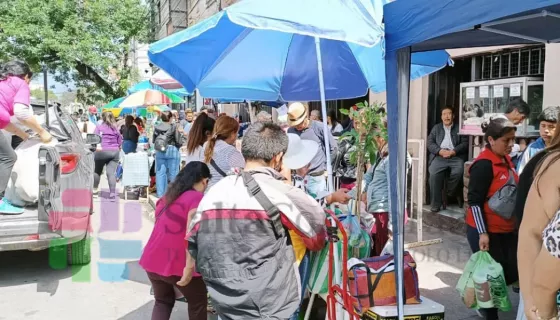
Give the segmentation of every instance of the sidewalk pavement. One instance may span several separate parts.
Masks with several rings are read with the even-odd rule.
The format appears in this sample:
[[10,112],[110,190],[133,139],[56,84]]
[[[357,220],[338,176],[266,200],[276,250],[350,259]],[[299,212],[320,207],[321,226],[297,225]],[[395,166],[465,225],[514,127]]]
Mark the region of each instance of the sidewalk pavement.
[[[417,269],[419,276],[420,294],[445,306],[445,319],[462,320],[470,320],[481,319],[476,312],[465,307],[455,287],[465,265],[472,253],[464,235],[457,234],[424,225],[423,230],[423,240],[428,240],[440,238],[444,241],[440,243],[414,248],[409,250],[417,263]],[[512,311],[505,313],[500,313],[500,320],[512,320],[516,319],[517,308],[520,294],[514,293],[510,290],[509,295],[513,306]],[[416,241],[416,225],[413,221],[405,227],[405,243],[410,243]]]

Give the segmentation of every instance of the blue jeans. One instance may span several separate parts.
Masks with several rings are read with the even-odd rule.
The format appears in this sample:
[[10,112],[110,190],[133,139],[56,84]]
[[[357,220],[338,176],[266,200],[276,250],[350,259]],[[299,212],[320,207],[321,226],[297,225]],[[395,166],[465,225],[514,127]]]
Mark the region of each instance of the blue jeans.
[[123,142],[122,149],[125,154],[132,153],[136,152],[137,148],[137,143],[134,142],[130,140],[124,140]]
[[175,178],[179,172],[180,156],[179,150],[174,146],[169,145],[165,152],[157,151],[155,159],[156,163],[156,185],[157,195],[160,199],[165,193],[167,189],[168,183],[172,182]]

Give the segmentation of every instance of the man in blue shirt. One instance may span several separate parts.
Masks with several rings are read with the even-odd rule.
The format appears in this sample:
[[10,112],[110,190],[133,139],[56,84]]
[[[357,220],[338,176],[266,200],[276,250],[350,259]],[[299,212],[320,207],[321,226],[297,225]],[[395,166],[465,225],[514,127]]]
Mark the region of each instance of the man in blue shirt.
[[548,107],[543,110],[537,119],[539,124],[539,131],[540,137],[535,141],[529,144],[520,159],[517,165],[517,171],[520,175],[525,166],[533,156],[547,147],[550,143],[554,134],[556,128],[556,124],[558,119],[558,115],[560,112],[560,106],[551,106],[553,107]]

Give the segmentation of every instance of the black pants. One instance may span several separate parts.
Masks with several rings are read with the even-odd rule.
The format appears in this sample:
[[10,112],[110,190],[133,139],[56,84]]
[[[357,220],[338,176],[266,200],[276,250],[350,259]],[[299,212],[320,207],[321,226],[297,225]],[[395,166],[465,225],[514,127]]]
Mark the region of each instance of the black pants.
[[[517,254],[518,235],[514,232],[510,233],[488,233],[489,237],[489,252],[491,257],[503,267],[506,284],[510,285],[518,281]],[[473,253],[480,251],[479,246],[479,234],[477,229],[467,225],[467,239],[470,247]],[[486,320],[494,320],[498,319],[498,309],[494,308],[490,309],[481,309],[481,311],[484,315]]]
[[448,186],[447,190],[448,192],[448,196],[454,196],[463,177],[464,167],[464,163],[463,159],[456,157],[449,158],[447,159],[437,155],[430,164],[429,169],[430,178],[429,179],[431,199],[431,203],[432,207],[440,207],[442,204],[442,193],[445,176],[449,170]]
[[11,174],[14,165],[17,159],[17,155],[11,145],[8,141],[3,133],[0,133],[0,198],[2,198],[7,187]]
[[188,305],[188,320],[207,320],[207,305],[208,303],[206,286],[201,277],[193,277],[190,283],[184,287],[177,286],[176,284],[181,278],[177,276],[172,276],[166,277],[154,273],[148,272],[148,276],[152,284],[155,300],[156,300],[152,314],[152,320],[169,320],[176,300],[174,288],[177,288],[183,295],[187,301]]
[[106,173],[109,185],[110,193],[115,193],[116,189],[116,170],[118,165],[120,154],[120,150],[104,150],[100,151],[96,151],[94,158],[95,163],[94,178],[94,188],[97,189],[99,185],[100,181],[100,177],[103,171],[103,168],[106,167]]

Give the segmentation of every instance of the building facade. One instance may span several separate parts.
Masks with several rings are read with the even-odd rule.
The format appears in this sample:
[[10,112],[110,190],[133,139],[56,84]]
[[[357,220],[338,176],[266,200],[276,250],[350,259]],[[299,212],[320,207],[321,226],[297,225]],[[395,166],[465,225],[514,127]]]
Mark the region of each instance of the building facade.
[[152,31],[156,40],[159,40],[176,32],[183,30],[212,15],[218,12],[222,9],[236,2],[236,0],[149,0],[148,2],[152,11]]
[[130,45],[129,60],[128,62],[130,67],[134,69],[137,73],[139,78],[138,81],[139,82],[151,79],[152,74],[152,68],[150,65],[148,54],[148,44],[139,43],[135,40],[132,40]]

